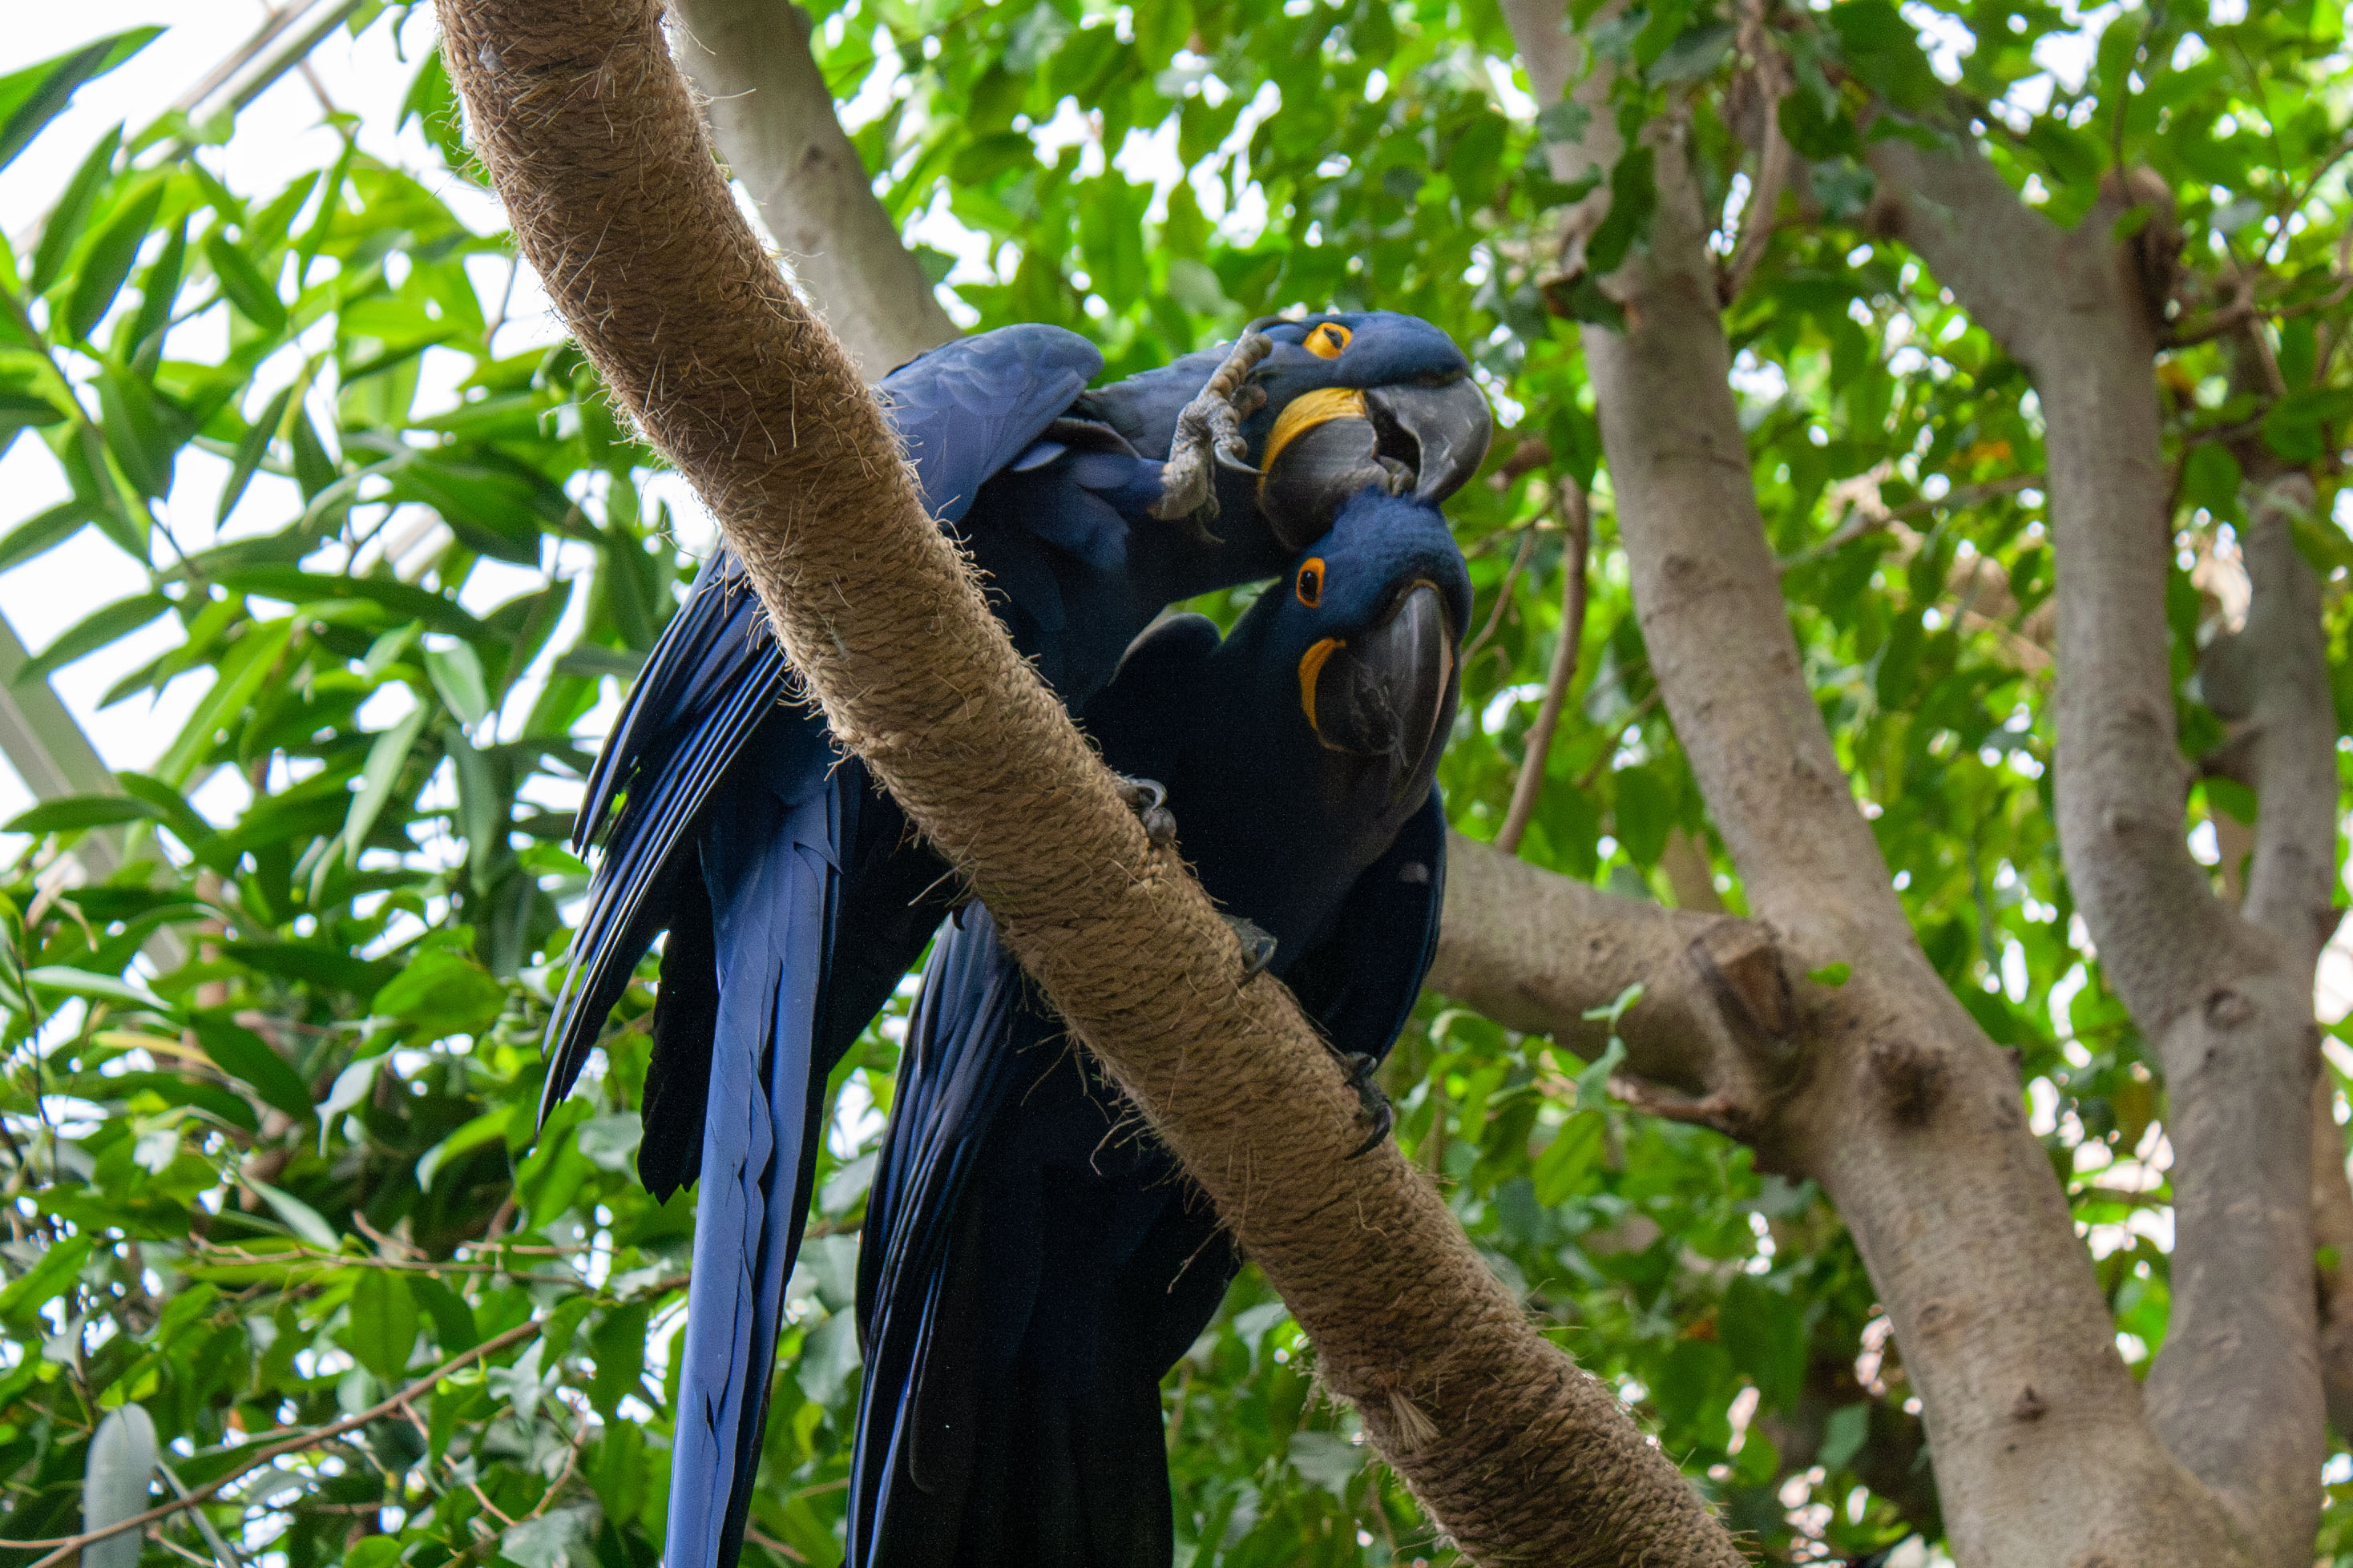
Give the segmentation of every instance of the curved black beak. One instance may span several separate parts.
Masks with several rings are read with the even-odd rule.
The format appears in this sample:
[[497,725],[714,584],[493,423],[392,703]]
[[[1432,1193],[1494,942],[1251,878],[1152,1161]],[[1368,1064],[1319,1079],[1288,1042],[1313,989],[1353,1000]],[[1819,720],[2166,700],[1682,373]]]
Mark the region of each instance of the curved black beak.
[[1278,540],[1288,552],[1300,552],[1329,530],[1342,503],[1372,484],[1399,494],[1412,479],[1401,465],[1382,463],[1377,427],[1364,417],[1345,417],[1325,420],[1288,441],[1270,466],[1259,489],[1259,505]]
[[1493,429],[1493,414],[1476,383],[1467,374],[1437,384],[1405,383],[1367,389],[1365,399],[1379,435],[1379,454],[1405,464],[1417,476],[1414,495],[1433,504],[1442,501],[1475,474],[1488,450]]
[[1419,580],[1408,587],[1379,623],[1350,639],[1323,641],[1311,649],[1300,667],[1303,706],[1323,745],[1332,750],[1386,761],[1389,801],[1399,802],[1418,786],[1425,789],[1450,727],[1456,696],[1453,634],[1444,599],[1435,584]]

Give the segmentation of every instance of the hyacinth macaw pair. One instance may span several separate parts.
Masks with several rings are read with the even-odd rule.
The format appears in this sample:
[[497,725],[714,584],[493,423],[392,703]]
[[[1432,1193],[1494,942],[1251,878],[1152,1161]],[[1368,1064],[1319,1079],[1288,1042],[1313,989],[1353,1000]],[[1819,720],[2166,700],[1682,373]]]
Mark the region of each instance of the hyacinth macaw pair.
[[[1435,505],[1477,469],[1492,420],[1456,345],[1418,319],[1373,311],[1255,323],[1235,345],[1090,391],[1101,355],[1075,333],[1027,325],[962,339],[893,372],[879,387],[930,506],[969,552],[1015,644],[1093,733],[1151,819],[1173,807],[1182,854],[1364,1079],[1402,1025],[1427,965],[1442,881],[1443,826],[1430,783],[1459,689],[1452,658],[1469,613],[1468,576]],[[638,679],[588,784],[575,844],[604,846],[551,1033],[542,1116],[568,1090],[639,958],[665,930],[638,1170],[658,1197],[701,1181],[673,1445],[666,1561],[674,1568],[733,1568],[745,1528],[786,1287],[807,1210],[827,1076],[930,941],[954,900],[945,868],[809,707],[789,705],[788,670],[739,564],[723,548],[704,569]],[[1094,1154],[1121,1102],[1065,1055],[1059,1029],[975,907],[933,949],[862,1242],[860,1311],[867,1353],[851,1507],[852,1563],[1166,1563],[1171,1531],[1155,1384],[1213,1311],[1235,1259],[1149,1138]],[[1172,601],[1278,574],[1225,640],[1199,616],[1152,623]]]

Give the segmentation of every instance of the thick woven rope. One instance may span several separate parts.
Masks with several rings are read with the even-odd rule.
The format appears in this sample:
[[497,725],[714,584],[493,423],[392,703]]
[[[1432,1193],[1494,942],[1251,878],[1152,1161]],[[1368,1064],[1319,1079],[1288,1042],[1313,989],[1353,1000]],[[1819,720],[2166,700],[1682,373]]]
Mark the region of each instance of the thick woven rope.
[[1265,978],[1243,987],[1238,942],[1173,854],[1152,847],[1097,757],[991,618],[967,565],[928,516],[881,412],[838,344],[788,288],[736,210],[649,0],[442,0],[446,53],[480,153],[511,213],[519,246],[622,406],[695,487],[747,565],[779,637],[842,742],[860,754],[995,912],[1008,943],[1204,1190],[1314,1342],[1321,1381],[1361,1411],[1368,1435],[1451,1538],[1481,1563],[1729,1564],[1742,1561],[1722,1528],[1603,1386],[1532,1330],[1427,1182],[1388,1145],[1355,1162],[1356,1099],[1285,990]]

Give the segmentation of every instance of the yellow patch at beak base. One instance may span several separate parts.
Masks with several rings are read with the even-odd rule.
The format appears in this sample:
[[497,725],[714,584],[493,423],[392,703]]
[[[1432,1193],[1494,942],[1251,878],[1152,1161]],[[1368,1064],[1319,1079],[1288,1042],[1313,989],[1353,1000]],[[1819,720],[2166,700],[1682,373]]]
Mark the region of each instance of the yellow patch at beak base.
[[1317,725],[1315,688],[1322,668],[1333,653],[1345,646],[1344,638],[1324,638],[1313,645],[1303,657],[1298,668],[1303,710],[1312,729],[1316,729],[1320,740],[1320,729]]
[[1369,412],[1363,392],[1347,388],[1319,388],[1301,394],[1284,406],[1271,431],[1261,464],[1260,490],[1263,492],[1266,474],[1271,471],[1282,449],[1303,433],[1330,421],[1342,418],[1369,419]]

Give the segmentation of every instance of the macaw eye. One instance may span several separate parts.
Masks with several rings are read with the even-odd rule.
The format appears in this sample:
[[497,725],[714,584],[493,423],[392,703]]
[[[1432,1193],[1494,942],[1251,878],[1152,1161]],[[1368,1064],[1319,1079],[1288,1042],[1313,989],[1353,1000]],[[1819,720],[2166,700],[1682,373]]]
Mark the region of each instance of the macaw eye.
[[1319,606],[1324,580],[1324,564],[1321,558],[1311,558],[1302,564],[1297,576],[1294,592],[1299,603],[1310,608]]
[[1337,358],[1349,343],[1352,335],[1346,328],[1336,323],[1326,322],[1305,335],[1304,345],[1310,353],[1326,360]]

